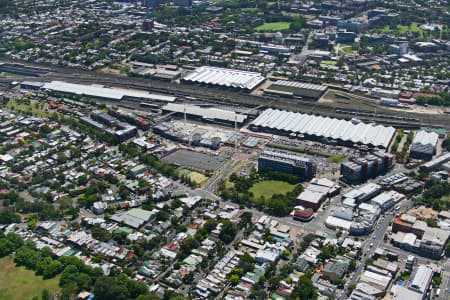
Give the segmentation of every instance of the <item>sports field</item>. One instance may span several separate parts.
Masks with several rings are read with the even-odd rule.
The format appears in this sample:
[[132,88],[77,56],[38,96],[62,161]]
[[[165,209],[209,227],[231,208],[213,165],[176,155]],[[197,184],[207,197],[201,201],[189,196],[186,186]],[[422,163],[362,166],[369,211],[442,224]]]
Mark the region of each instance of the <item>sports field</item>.
[[289,183],[283,181],[271,180],[263,180],[265,181],[260,181],[256,183],[251,187],[249,191],[252,192],[255,198],[260,198],[258,197],[263,196],[266,198],[270,198],[272,195],[277,194],[285,194],[293,190],[295,186]]
[[38,296],[38,299],[41,299],[42,290],[47,289],[52,294],[59,292],[59,276],[52,279],[45,280],[40,276],[36,276],[33,271],[25,269],[24,267],[16,267],[13,261],[10,257],[5,257],[0,259],[0,300],[16,300],[31,299],[35,296]]
[[275,32],[279,31],[288,30],[290,26],[290,22],[274,22],[270,23],[265,23],[255,28],[256,31],[264,31]]

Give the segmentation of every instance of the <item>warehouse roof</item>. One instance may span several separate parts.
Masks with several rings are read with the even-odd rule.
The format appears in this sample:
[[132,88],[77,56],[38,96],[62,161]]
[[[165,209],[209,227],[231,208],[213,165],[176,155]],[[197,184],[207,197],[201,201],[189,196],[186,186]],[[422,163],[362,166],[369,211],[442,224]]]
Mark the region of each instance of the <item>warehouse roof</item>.
[[246,89],[251,90],[264,81],[265,77],[261,73],[253,72],[231,69],[203,66],[196,69],[183,78],[184,80],[194,82],[217,85],[222,86],[229,87]]
[[279,80],[272,84],[274,85],[290,87],[305,89],[315,90],[320,91],[325,91],[327,88],[327,86],[309,83],[299,82],[293,81]]
[[223,120],[231,122],[237,121],[238,123],[242,123],[247,119],[247,115],[243,114],[239,114],[233,111],[215,108],[207,107],[202,107],[194,105],[169,103],[161,108],[164,109],[162,110],[180,113],[184,113],[186,109],[186,114],[193,115],[207,119]]
[[424,265],[420,265],[411,283],[411,288],[423,294],[426,292],[429,286],[432,276],[433,278],[433,273],[432,269]]
[[434,146],[437,144],[438,138],[439,137],[437,133],[433,132],[419,131],[415,136],[412,143],[415,144],[430,145]]
[[176,97],[164,95],[152,94],[148,92],[142,90],[126,89],[114,87],[107,87],[100,85],[88,85],[71,83],[60,81],[52,81],[43,85],[44,90],[45,89],[62,92],[95,97],[107,98],[116,100],[120,100],[125,97],[129,97],[157,101],[172,102],[176,100]]
[[254,120],[253,125],[263,127],[297,133],[312,135],[364,144],[369,144],[375,146],[380,146],[386,148],[389,144],[395,132],[394,127],[387,127],[379,125],[366,124],[361,122],[354,122],[345,120],[299,113],[284,111],[273,109],[266,109],[259,117]]

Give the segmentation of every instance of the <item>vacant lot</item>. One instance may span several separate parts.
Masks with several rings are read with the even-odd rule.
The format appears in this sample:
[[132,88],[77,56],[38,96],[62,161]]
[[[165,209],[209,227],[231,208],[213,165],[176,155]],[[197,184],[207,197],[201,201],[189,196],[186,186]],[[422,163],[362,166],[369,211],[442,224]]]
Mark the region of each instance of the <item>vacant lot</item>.
[[290,22],[274,22],[270,23],[265,23],[255,28],[256,31],[269,31],[273,32],[280,31],[288,30],[290,26]]
[[52,295],[59,291],[58,281],[59,283],[59,277],[48,280],[44,280],[41,276],[36,276],[33,271],[27,270],[22,267],[16,267],[11,258],[7,257],[0,259],[0,300],[14,300],[31,299],[35,296],[38,296],[40,300],[43,289],[47,289]]
[[266,199],[271,197],[272,195],[277,194],[285,194],[293,190],[295,186],[289,183],[281,181],[271,180],[266,180],[255,183],[250,189],[250,192],[252,192],[255,198],[259,198],[260,196],[264,196]]
[[194,171],[192,172],[191,172],[187,175],[189,179],[193,181],[199,185],[201,186],[203,184],[208,180],[208,177],[200,173]]

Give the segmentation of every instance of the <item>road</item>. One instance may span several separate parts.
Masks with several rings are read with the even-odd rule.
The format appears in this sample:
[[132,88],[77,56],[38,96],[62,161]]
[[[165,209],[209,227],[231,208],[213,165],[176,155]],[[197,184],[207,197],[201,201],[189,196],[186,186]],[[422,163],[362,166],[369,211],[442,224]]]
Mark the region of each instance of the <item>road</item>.
[[[391,223],[395,216],[394,212],[386,212],[384,216],[381,217],[376,226],[374,231],[369,235],[369,238],[365,239],[362,246],[363,251],[363,255],[360,259],[356,269],[352,274],[349,280],[347,281],[343,295],[339,299],[345,300],[346,296],[347,287],[358,282],[359,278],[364,270],[365,265],[365,261],[373,256],[375,249],[379,247],[385,248],[384,240],[384,236],[387,231]],[[399,211],[405,211],[411,208],[413,204],[411,200],[406,199],[402,201],[399,205]],[[372,247],[369,245],[373,244]]]
[[442,282],[441,282],[439,300],[448,300],[450,296],[450,258],[448,258],[442,267]]

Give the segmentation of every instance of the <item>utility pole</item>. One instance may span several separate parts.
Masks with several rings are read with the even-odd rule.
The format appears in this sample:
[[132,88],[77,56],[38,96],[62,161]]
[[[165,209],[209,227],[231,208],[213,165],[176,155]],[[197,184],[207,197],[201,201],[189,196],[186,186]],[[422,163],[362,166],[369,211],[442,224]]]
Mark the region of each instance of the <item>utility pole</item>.
[[237,124],[237,114],[238,113],[234,112],[235,118],[235,123],[234,121],[235,125],[235,150],[237,150],[238,146],[238,139]]

